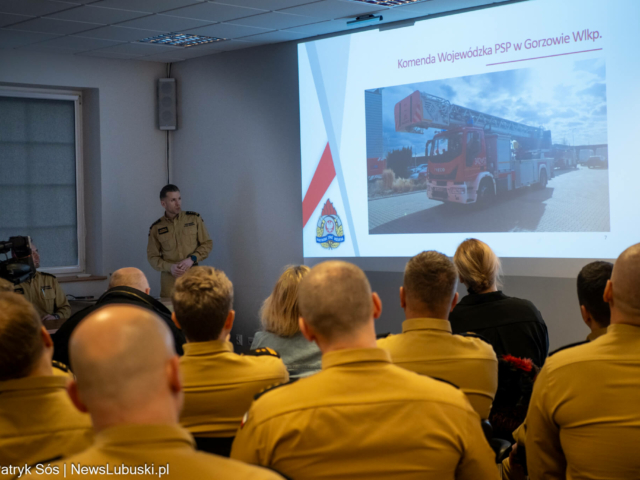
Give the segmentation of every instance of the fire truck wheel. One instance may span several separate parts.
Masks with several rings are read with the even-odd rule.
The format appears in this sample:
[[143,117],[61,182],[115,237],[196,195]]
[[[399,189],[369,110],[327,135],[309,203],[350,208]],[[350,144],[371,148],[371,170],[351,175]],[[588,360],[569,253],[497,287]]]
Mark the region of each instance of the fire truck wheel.
[[542,170],[540,173],[540,180],[538,186],[541,190],[542,189],[546,188],[547,184],[548,183],[546,170]]
[[487,206],[492,203],[495,198],[495,191],[493,183],[490,179],[484,178],[480,183],[477,193],[477,199],[476,203],[478,207],[483,208]]

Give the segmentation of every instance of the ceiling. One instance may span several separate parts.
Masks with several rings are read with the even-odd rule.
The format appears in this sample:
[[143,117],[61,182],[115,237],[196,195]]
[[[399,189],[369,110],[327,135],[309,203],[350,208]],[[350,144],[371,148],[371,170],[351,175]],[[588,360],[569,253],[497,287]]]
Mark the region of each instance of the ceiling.
[[[385,7],[354,0],[73,0],[0,0],[0,49],[11,49],[107,58],[130,59],[168,63],[233,50],[280,42],[302,39],[353,30],[346,22],[364,14],[382,15],[384,20],[379,25],[451,11],[494,3],[499,0],[424,0],[397,7]],[[170,32],[189,33],[225,38],[224,41],[190,47],[181,47],[143,43],[138,40]]]

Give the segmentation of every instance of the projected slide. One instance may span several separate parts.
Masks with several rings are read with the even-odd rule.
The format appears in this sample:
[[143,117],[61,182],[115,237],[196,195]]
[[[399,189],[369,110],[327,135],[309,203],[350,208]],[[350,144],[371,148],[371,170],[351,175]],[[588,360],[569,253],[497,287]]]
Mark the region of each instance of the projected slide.
[[616,258],[623,249],[640,240],[640,212],[635,194],[640,165],[636,112],[640,111],[640,58],[635,51],[640,42],[640,31],[635,24],[640,15],[640,1],[603,2],[596,0],[538,0],[417,22],[412,26],[384,31],[372,30],[298,45],[300,98],[304,257],[407,257],[429,248],[452,255],[459,242],[472,236],[488,242],[500,256],[543,258]]

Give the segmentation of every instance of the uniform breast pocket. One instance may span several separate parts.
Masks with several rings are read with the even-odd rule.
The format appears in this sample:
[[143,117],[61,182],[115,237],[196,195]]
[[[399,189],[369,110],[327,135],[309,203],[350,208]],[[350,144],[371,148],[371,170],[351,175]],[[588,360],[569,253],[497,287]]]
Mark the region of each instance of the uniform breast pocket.
[[164,234],[166,235],[161,235],[159,239],[161,244],[162,250],[164,252],[170,252],[176,249],[176,242],[174,236],[170,234]]
[[42,290],[42,294],[44,299],[47,306],[47,311],[52,312],[55,304],[56,294],[55,290],[52,288],[46,288]]
[[185,227],[182,234],[183,238],[185,242],[186,249],[190,251],[194,250],[197,246],[197,226],[193,226]]

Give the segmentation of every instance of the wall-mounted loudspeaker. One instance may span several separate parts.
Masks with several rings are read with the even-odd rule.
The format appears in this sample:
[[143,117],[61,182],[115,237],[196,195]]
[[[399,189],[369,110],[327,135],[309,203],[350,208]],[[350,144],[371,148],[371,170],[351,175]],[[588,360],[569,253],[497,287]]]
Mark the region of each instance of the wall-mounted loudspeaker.
[[158,80],[158,128],[161,130],[177,130],[177,99],[176,78],[162,78]]

